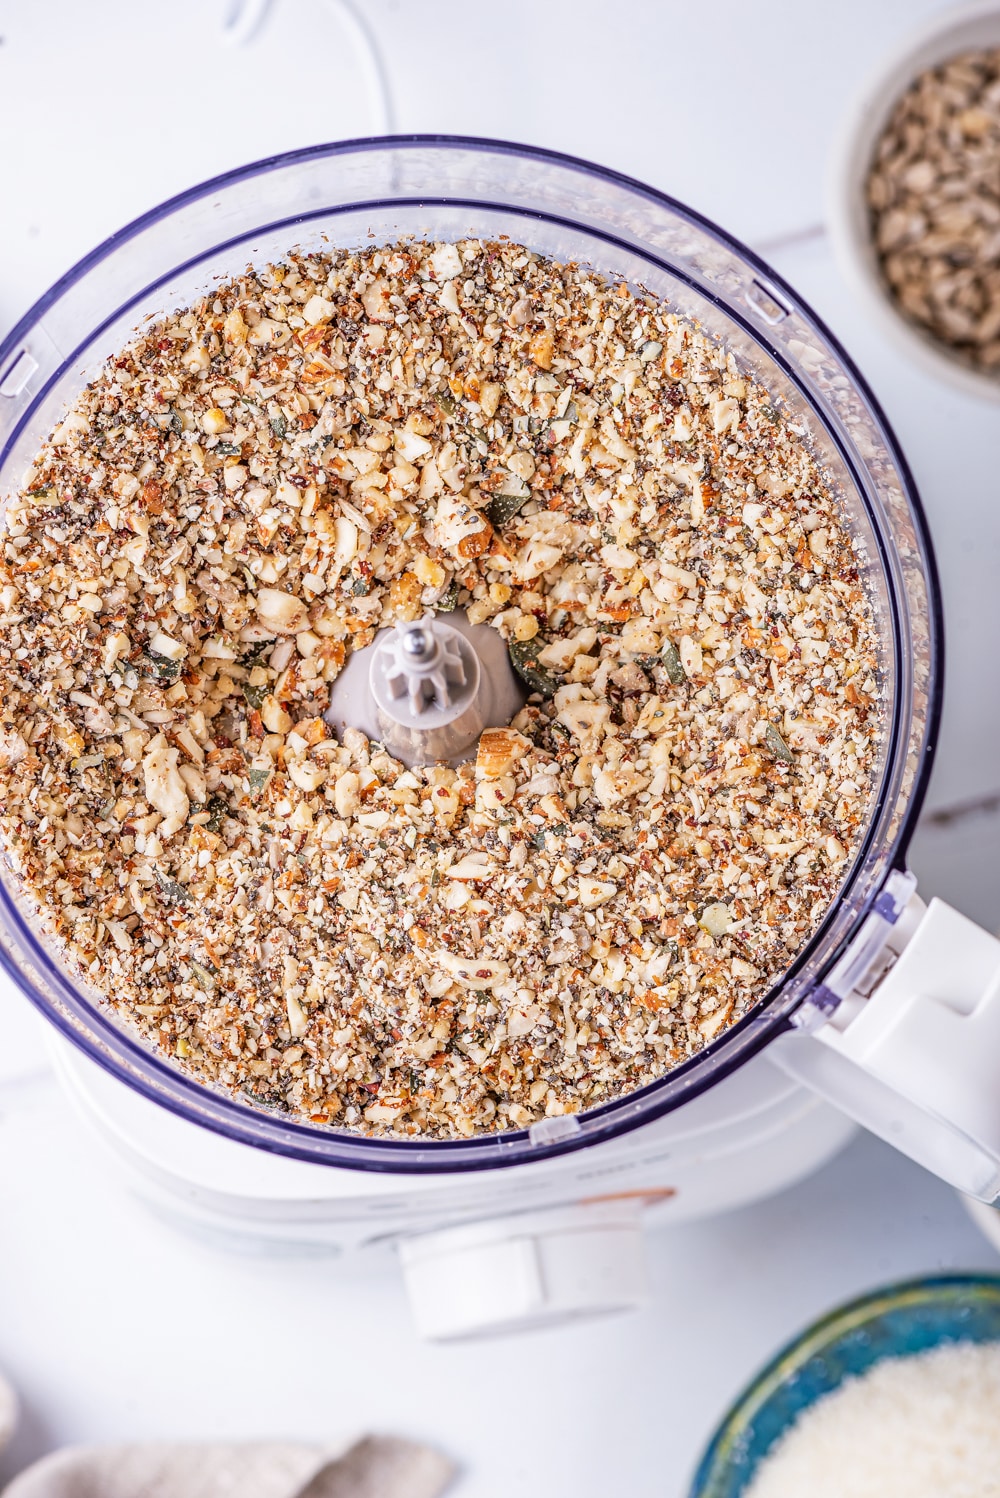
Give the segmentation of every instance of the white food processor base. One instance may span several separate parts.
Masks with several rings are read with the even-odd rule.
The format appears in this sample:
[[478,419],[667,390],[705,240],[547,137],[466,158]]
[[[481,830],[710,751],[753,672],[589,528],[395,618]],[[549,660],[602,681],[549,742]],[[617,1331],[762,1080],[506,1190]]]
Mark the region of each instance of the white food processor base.
[[58,1074],[83,1115],[106,1143],[131,1189],[164,1217],[235,1247],[345,1255],[396,1245],[419,1333],[436,1340],[489,1335],[637,1307],[646,1299],[643,1228],[718,1213],[776,1193],[819,1168],[845,1144],[855,1128],[844,1115],[783,1075],[761,1055],[693,1102],[621,1138],[536,1164],[438,1176],[355,1171],[299,1162],[239,1144],[184,1121],[124,1086],[61,1037],[51,1037]]

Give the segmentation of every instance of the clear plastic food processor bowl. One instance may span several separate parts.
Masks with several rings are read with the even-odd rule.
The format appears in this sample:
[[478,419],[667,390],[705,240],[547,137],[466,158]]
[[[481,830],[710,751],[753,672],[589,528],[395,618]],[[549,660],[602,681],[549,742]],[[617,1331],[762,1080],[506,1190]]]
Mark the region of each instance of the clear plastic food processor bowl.
[[215,179],[169,201],[112,237],[76,266],[36,304],[0,347],[0,500],[15,491],[33,456],[83,385],[146,319],[189,304],[216,281],[300,247],[365,245],[410,236],[433,239],[506,236],[557,259],[580,261],[660,296],[728,345],[803,425],[839,490],[857,539],[880,629],[885,708],[882,756],[869,822],[838,901],[776,988],[743,1020],[655,1084],[576,1116],[555,1139],[545,1128],[453,1141],[403,1141],[362,1137],[255,1109],[185,1076],[116,1021],[67,971],[27,917],[8,871],[0,870],[0,963],[24,994],[69,1038],[115,1076],[170,1111],[238,1141],[314,1163],[399,1172],[451,1171],[505,1166],[580,1148],[639,1126],[699,1095],[755,1053],[783,1027],[857,929],[892,868],[901,864],[927,775],[940,695],[938,598],[931,554],[917,495],[890,429],[856,368],[810,309],[752,253],[692,211],[635,181],[568,157],[496,142],[434,137],[407,137],[327,145],[275,157]]

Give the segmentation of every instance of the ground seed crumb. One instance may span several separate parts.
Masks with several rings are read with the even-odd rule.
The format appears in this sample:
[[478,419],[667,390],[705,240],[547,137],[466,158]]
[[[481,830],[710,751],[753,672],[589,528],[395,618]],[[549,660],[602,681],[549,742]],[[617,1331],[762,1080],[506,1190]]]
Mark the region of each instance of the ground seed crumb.
[[[452,1137],[513,1128],[601,1103],[652,1081],[711,1041],[766,994],[838,894],[867,812],[882,721],[876,629],[854,549],[830,485],[798,430],[732,355],[654,298],[511,244],[470,241],[303,253],[217,286],[204,300],[151,326],[104,366],[45,445],[8,513],[0,581],[0,835],[23,898],[99,998],[186,1071],[260,1105],[362,1132]],[[474,762],[408,769],[355,729],[336,740],[322,717],[344,659],[390,623],[456,607],[500,632],[532,696],[515,720],[484,733]]]

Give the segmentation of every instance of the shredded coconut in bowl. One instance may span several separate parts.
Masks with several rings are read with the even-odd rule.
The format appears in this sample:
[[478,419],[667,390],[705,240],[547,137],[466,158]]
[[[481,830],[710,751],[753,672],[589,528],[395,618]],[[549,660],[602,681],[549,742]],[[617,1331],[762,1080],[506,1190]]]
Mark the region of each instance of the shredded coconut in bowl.
[[806,1410],[763,1463],[746,1492],[746,1498],[926,1498],[993,1498],[1000,1493],[1000,1345],[956,1342],[912,1357],[884,1359],[864,1376],[850,1380]]
[[[80,979],[157,1048],[204,1081],[310,1121],[400,1136],[461,1137],[582,1110],[650,1082],[704,1046],[766,994],[837,897],[868,812],[882,720],[876,630],[858,559],[830,484],[798,429],[730,353],[653,298],[510,244],[472,241],[302,253],[220,285],[206,299],[147,328],[98,373],[45,445],[8,513],[0,582],[0,834],[19,889]],[[469,764],[405,767],[354,728],[335,739],[323,717],[337,672],[386,625],[455,608],[498,631],[530,696],[513,723],[490,725]]]

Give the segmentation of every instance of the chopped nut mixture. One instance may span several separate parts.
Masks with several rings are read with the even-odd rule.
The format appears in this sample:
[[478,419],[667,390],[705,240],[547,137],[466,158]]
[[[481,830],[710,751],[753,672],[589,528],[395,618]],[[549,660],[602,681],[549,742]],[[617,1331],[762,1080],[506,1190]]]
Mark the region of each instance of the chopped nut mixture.
[[[8,513],[0,588],[0,831],[22,894],[91,989],[187,1071],[262,1105],[363,1132],[445,1137],[508,1129],[594,1105],[648,1083],[697,1051],[766,994],[837,895],[867,812],[881,725],[875,626],[849,535],[803,436],[725,350],[651,298],[509,244],[470,241],[303,254],[221,285],[201,303],[150,327],[102,369],[46,444]],[[408,769],[352,728],[337,742],[322,717],[344,658],[387,624],[457,607],[499,631],[533,696],[514,722],[484,732],[473,763]]]
[[1000,375],[1000,49],[965,54],[920,75],[899,102],[878,145],[867,186],[874,239],[887,283],[905,314],[961,354],[967,362],[984,371]]

